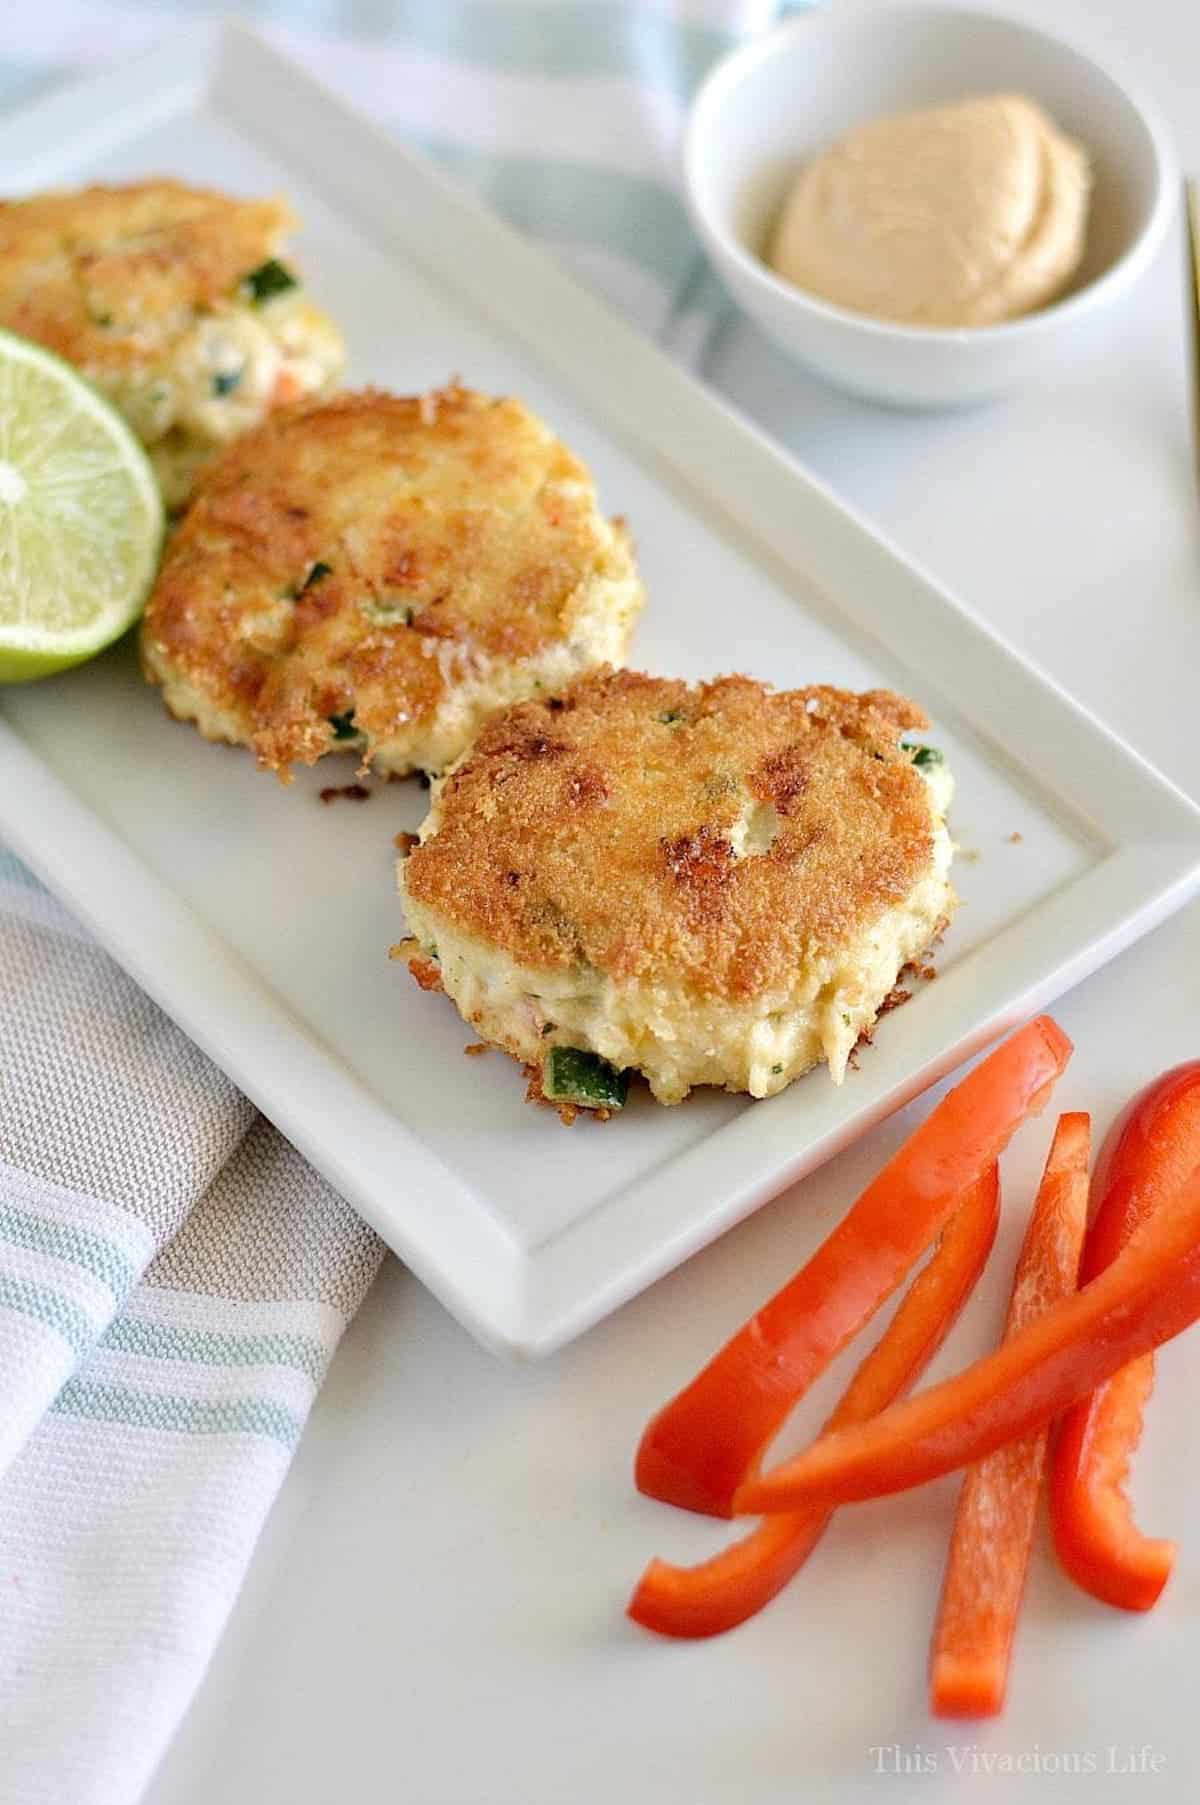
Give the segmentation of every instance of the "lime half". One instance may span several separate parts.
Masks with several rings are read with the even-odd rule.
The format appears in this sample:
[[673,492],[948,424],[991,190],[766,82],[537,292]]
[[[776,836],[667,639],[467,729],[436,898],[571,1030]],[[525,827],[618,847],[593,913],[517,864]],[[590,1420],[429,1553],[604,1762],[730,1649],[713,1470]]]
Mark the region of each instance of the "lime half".
[[21,682],[48,675],[90,658],[124,632],[138,618],[156,570],[165,521],[160,492],[146,454],[120,415],[71,367],[33,343],[0,330],[0,682]]

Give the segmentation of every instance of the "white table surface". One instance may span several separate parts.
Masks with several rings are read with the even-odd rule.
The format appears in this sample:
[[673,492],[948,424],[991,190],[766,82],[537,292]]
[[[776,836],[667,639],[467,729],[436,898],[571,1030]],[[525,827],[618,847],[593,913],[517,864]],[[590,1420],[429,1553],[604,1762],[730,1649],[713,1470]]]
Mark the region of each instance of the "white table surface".
[[[1147,1527],[1181,1536],[1180,1568],[1158,1613],[1123,1619],[1070,1591],[1040,1547],[1023,1620],[1008,1714],[994,1726],[936,1726],[924,1713],[925,1651],[954,1486],[847,1512],[796,1587],[755,1623],[715,1643],[660,1644],[622,1620],[624,1597],[651,1552],[698,1558],[722,1533],[636,1497],[629,1474],[641,1424],[739,1320],[790,1273],[904,1131],[898,1118],[550,1362],[506,1369],[484,1352],[391,1260],[339,1353],[209,1676],[148,1797],[156,1805],[618,1805],[946,1798],[1192,1800],[1200,1788],[1192,1677],[1200,1666],[1200,1547],[1187,1479],[1200,1472],[1200,1336],[1167,1350],[1135,1490]],[[717,386],[1187,789],[1200,796],[1196,732],[1200,660],[1200,519],[1185,407],[1178,241],[1177,236],[1102,343],[1090,345],[1041,392],[960,416],[907,417],[879,412],[828,391],[739,324],[718,345],[711,372]],[[1061,1002],[1056,1013],[1079,1046],[1058,1101],[1094,1110],[1097,1128],[1155,1071],[1200,1051],[1200,906],[1194,906]],[[1185,165],[1200,170],[1200,9],[1193,0],[1047,0],[1018,10],[1111,54],[1158,99]],[[995,1330],[1015,1230],[1046,1140],[1029,1134],[1004,1173],[1010,1211],[989,1284],[946,1353],[951,1366],[983,1347]],[[990,1777],[970,1747],[1005,1759]]]

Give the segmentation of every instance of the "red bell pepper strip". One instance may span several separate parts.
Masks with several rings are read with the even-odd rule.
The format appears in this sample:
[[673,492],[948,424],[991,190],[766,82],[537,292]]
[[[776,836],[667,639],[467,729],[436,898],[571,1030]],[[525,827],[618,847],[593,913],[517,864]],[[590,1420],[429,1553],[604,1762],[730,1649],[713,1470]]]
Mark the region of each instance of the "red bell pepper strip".
[[[953,1718],[995,1715],[1003,1709],[1013,1641],[1032,1547],[1048,1437],[1047,1429],[998,1449],[968,1469],[960,1489],[930,1658],[930,1703],[934,1715]],[[1090,1119],[1085,1113],[1061,1116],[1017,1263],[1004,1336],[1017,1334],[1053,1302],[1075,1291],[1087,1222]]]
[[1172,1540],[1146,1537],[1133,1523],[1127,1488],[1132,1455],[1140,1441],[1144,1409],[1154,1386],[1154,1356],[1149,1352],[1124,1367],[1093,1394],[1065,1414],[1057,1440],[1051,1474],[1050,1510],[1054,1544],[1061,1565],[1077,1584],[1103,1602],[1131,1611],[1148,1611],[1159,1599],[1173,1568],[1177,1547]]
[[[914,1280],[878,1345],[865,1358],[829,1420],[830,1427],[871,1417],[902,1393],[926,1367],[958,1316],[985,1265],[994,1240],[999,1212],[999,1173],[994,1165],[971,1187],[945,1229],[935,1254]],[[682,1638],[707,1637],[729,1630],[761,1610],[799,1570],[823,1534],[833,1512],[820,1506],[767,1519],[746,1537],[698,1566],[685,1569],[656,1558],[646,1569],[627,1608],[631,1619],[660,1634]]]
[[839,1429],[818,1439],[794,1459],[742,1486],[735,1500],[736,1511],[755,1514],[794,1511],[812,1502],[843,1503],[907,1489],[977,1460],[1011,1440],[1031,1434],[1139,1356],[1177,1335],[1200,1316],[1200,1167],[1196,1168],[1178,1191],[1140,1227],[1110,1265],[1081,1290],[1059,1302],[996,1350],[953,1378],[885,1410],[866,1424]]
[[1072,1052],[1071,1042],[1050,1018],[1037,1017],[1003,1043],[950,1091],[896,1153],[806,1265],[739,1330],[689,1385],[654,1417],[641,1438],[634,1471],[641,1492],[691,1510],[729,1517],[735,1490],[753,1469],[798,1398],[895,1290],[948,1221],[963,1193],[994,1163],[1021,1121],[1043,1105]]
[[[1144,1407],[1154,1383],[1154,1356],[1149,1352],[1114,1375],[1089,1398],[1072,1407],[1062,1419],[1052,1463],[1050,1501],[1055,1545],[1061,1564],[1079,1585],[1103,1601],[1130,1610],[1148,1610],[1157,1600],[1172,1570],[1176,1547],[1170,1541],[1145,1537],[1134,1525],[1126,1487],[1131,1459],[1140,1439]],[[1084,1284],[1109,1265],[1138,1226],[1171,1197],[1200,1158],[1200,1060],[1170,1070],[1137,1098],[1110,1135],[1100,1160],[1094,1189],[1099,1200],[1084,1252],[1081,1276]]]

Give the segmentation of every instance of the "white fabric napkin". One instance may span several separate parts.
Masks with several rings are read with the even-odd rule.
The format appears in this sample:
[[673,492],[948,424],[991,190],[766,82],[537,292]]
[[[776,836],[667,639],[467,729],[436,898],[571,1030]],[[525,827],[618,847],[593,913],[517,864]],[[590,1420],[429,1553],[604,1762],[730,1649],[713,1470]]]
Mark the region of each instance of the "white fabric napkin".
[[[114,964],[15,858],[0,848],[0,1748],[0,1797],[6,1805],[130,1805],[139,1798],[211,1655],[327,1364],[382,1257],[378,1239]],[[678,139],[688,96],[711,59],[779,12],[771,0],[284,0],[251,10],[279,43],[408,138],[416,140],[683,354],[695,356],[719,314],[674,184]],[[45,0],[9,11],[0,57],[0,105],[90,64],[140,48],[204,6],[109,0]]]

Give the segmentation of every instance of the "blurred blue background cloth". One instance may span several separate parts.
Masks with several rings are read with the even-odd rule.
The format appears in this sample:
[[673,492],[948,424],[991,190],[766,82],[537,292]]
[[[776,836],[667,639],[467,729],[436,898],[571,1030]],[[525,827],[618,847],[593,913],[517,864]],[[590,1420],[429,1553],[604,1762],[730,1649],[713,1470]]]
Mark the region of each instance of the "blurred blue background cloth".
[[[739,42],[796,8],[793,0],[457,0],[243,0],[235,14],[410,144],[422,148],[519,228],[545,241],[576,271],[680,355],[697,362],[724,306],[696,245],[679,192],[678,164],[683,122],[691,97],[713,62]],[[154,42],[174,23],[221,14],[196,0],[50,0],[9,10],[0,46],[0,101],[13,102],[51,81]]]

